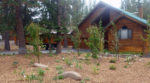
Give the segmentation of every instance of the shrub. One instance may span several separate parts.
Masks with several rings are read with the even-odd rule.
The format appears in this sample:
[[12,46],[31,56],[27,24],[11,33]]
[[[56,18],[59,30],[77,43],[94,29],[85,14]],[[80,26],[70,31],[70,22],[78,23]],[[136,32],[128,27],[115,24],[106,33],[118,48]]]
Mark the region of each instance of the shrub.
[[95,26],[93,26],[89,28],[88,27],[87,31],[89,34],[88,40],[85,40],[85,42],[90,49],[92,54],[92,57],[95,59],[99,58],[98,57],[99,52],[100,53],[99,51],[100,47],[100,38],[99,29]]
[[70,61],[67,57],[65,60],[65,63],[70,66],[72,65],[71,59]]
[[49,57],[52,57],[54,55],[51,53],[49,53]]
[[59,70],[58,73],[58,74],[62,74],[64,71],[63,70]]
[[28,81],[36,80],[36,76],[33,74],[29,75],[27,75],[26,78],[27,82]]
[[78,61],[76,61],[76,68],[82,69],[81,63],[80,65]]
[[90,60],[89,59],[91,55],[91,53],[88,53],[84,56],[86,60]]
[[132,61],[136,61],[135,60],[132,56],[127,56],[125,61],[129,63]]
[[108,62],[112,63],[116,63],[116,59],[112,59]]
[[56,76],[52,79],[55,80],[60,80],[64,79],[64,76],[60,75],[58,76]]
[[60,61],[61,60],[56,60],[56,63],[59,63]]
[[38,69],[38,75],[40,76],[44,76],[45,71],[41,69]]
[[64,68],[61,66],[56,66],[56,70],[60,70]]
[[99,70],[98,66],[93,66],[93,70],[94,74],[98,74],[100,69]]
[[149,61],[146,65],[149,69],[150,67],[150,63]]
[[112,65],[108,68],[111,70],[116,70],[116,67],[113,65]]
[[80,35],[81,37],[81,32],[79,31],[77,27],[75,27],[73,32],[74,32],[72,37],[71,38],[73,42],[75,50],[76,49],[77,49],[78,55],[79,57],[80,55],[80,48],[79,47],[81,42]]
[[118,31],[116,25],[112,22],[113,27],[112,31],[111,31],[114,38],[115,39],[111,41],[112,43],[112,48],[116,55],[118,61],[119,59],[119,54],[118,56],[120,46],[118,34]]
[[37,55],[38,63],[40,63],[40,46],[42,46],[43,45],[41,40],[40,39],[39,33],[40,34],[42,32],[46,32],[46,29],[42,28],[37,24],[31,23],[27,28],[27,32],[29,35],[28,39],[30,44],[33,46],[33,52],[36,57]]
[[19,63],[18,61],[15,61],[11,64],[15,67],[17,67]]
[[128,68],[128,65],[125,65],[124,68]]
[[85,81],[83,80],[81,80],[80,83],[85,83]]

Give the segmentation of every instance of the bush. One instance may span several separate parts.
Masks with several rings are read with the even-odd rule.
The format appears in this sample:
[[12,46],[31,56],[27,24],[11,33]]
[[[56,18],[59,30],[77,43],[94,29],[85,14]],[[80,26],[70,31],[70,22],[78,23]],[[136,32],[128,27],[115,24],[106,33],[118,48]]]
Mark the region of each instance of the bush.
[[134,61],[136,60],[131,56],[127,56],[125,61],[129,63],[129,62]]
[[44,76],[45,71],[41,69],[38,69],[38,75],[40,76]]
[[91,55],[91,53],[88,53],[84,56],[86,60],[89,60],[89,58]]
[[124,68],[128,68],[128,65],[125,65]]
[[29,75],[27,75],[26,78],[27,82],[28,81],[36,80],[36,76],[33,74]]
[[99,52],[100,54],[99,48],[100,50],[100,38],[99,29],[95,26],[93,26],[89,28],[88,27],[87,31],[89,34],[88,40],[85,40],[85,42],[90,49],[92,54],[92,57],[95,59],[99,58],[98,57]]
[[108,68],[111,70],[116,70],[116,67],[113,65],[112,65]]
[[33,23],[31,23],[27,28],[27,32],[29,36],[28,39],[29,43],[33,46],[33,52],[36,57],[37,55],[38,63],[40,63],[40,46],[42,46],[43,45],[41,40],[40,39],[39,33],[40,34],[42,32],[46,32],[46,29],[42,28],[37,24]]
[[52,79],[55,80],[60,80],[64,79],[64,76],[60,75],[58,76],[56,76]]
[[112,63],[116,63],[116,59],[112,59],[108,62]]
[[60,70],[64,68],[61,66],[56,66],[56,70]]
[[93,70],[94,74],[98,74],[100,69],[99,70],[98,66],[93,66]]
[[75,27],[73,32],[74,32],[72,37],[71,38],[72,42],[73,40],[74,48],[77,49],[78,56],[80,56],[80,48],[79,47],[81,42],[80,35],[81,37],[81,32],[79,31],[77,27]]
[[60,61],[61,60],[56,60],[56,63],[59,63]]
[[58,73],[58,74],[62,74],[64,71],[63,70],[59,70]]
[[15,61],[11,64],[15,67],[17,67],[19,63],[18,61]]
[[78,61],[76,61],[76,68],[82,69],[81,63],[80,65]]
[[67,57],[65,60],[65,63],[70,66],[72,65],[71,59],[70,61]]
[[146,65],[149,69],[150,67],[150,63],[149,61]]

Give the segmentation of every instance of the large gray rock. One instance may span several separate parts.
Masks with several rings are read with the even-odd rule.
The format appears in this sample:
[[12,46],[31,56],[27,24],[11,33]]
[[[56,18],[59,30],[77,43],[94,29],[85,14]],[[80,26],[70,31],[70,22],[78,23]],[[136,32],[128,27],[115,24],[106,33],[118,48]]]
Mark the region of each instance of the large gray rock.
[[72,71],[68,71],[61,74],[61,76],[63,76],[65,78],[70,78],[78,81],[82,80],[82,78],[80,74],[76,72]]

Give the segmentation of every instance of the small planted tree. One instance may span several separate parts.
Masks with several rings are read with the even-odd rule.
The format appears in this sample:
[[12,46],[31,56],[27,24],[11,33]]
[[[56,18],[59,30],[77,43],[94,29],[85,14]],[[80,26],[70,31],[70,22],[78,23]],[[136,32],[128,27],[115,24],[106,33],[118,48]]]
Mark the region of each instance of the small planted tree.
[[143,38],[142,39],[146,42],[149,49],[149,53],[150,51],[150,15],[149,18],[148,22],[147,27],[144,31],[146,34],[146,38],[141,37]]
[[101,20],[99,24],[99,28],[100,40],[100,52],[103,53],[104,51],[104,41],[105,43],[104,36],[105,38],[104,34],[105,32],[103,27],[102,26],[102,22]]
[[33,52],[36,57],[37,55],[38,63],[40,63],[40,46],[43,45],[41,40],[40,39],[40,35],[39,37],[40,32],[44,30],[44,29],[39,26],[38,24],[32,23],[27,27],[27,31],[29,34],[29,42],[33,47],[34,51],[33,49]]
[[99,30],[96,26],[92,26],[88,28],[87,31],[89,34],[88,40],[85,41],[87,45],[90,49],[92,54],[92,57],[96,59],[98,58],[98,55],[100,51],[99,52],[100,46],[100,37]]
[[74,28],[74,33],[72,37],[71,38],[73,42],[75,50],[76,48],[77,50],[78,56],[80,56],[80,48],[79,47],[81,42],[80,35],[81,37],[81,32],[79,31],[77,27]]
[[113,27],[112,32],[114,39],[113,41],[112,39],[112,49],[115,53],[116,55],[118,61],[119,59],[119,54],[118,56],[120,46],[118,34],[118,31],[116,25],[113,23],[112,22]]

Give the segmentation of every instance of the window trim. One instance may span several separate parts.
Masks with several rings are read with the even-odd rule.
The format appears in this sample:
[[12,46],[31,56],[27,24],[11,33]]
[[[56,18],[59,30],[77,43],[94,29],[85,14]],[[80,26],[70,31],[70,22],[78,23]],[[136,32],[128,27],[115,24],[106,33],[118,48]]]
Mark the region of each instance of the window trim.
[[[119,40],[132,40],[133,36],[133,32],[131,28],[130,30],[127,26],[122,26],[118,31],[118,36]],[[128,37],[124,39],[121,38],[121,30],[124,28],[128,29],[127,30],[127,35]],[[129,37],[130,35],[128,34],[131,34],[131,37]],[[131,33],[128,32],[131,31]],[[120,35],[119,36],[119,34],[120,34]]]

